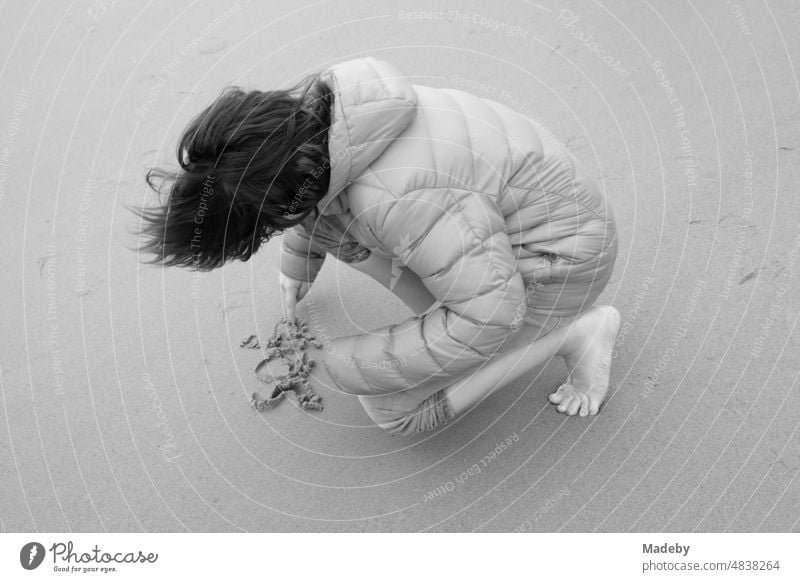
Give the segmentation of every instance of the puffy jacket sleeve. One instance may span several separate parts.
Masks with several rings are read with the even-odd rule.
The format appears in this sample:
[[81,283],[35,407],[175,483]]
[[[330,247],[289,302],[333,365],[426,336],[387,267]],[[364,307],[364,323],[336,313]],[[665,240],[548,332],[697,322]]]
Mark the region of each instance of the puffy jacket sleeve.
[[313,282],[322,267],[325,257],[325,251],[310,238],[302,225],[297,225],[286,230],[283,235],[280,257],[280,269],[283,274],[296,280]]
[[336,339],[324,360],[332,378],[343,392],[360,395],[389,393],[423,385],[432,389],[450,385],[455,378],[483,363],[511,332],[513,320],[524,300],[524,286],[505,229],[504,221],[493,201],[484,195],[446,189],[424,189],[407,194],[385,206],[387,210],[374,212],[366,219],[377,238],[420,278],[438,302],[438,307],[426,314],[365,334]]

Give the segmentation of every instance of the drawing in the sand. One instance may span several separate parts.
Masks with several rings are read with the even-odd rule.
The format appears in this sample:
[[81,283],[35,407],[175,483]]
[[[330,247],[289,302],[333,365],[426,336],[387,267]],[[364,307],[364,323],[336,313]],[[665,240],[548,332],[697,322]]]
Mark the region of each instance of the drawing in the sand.
[[[263,382],[273,388],[266,400],[258,392],[254,392],[250,404],[259,411],[276,406],[290,390],[294,392],[300,407],[307,410],[322,410],[321,397],[312,390],[309,378],[310,372],[315,364],[306,351],[309,347],[322,348],[322,343],[318,341],[315,336],[309,334],[307,323],[283,318],[276,324],[272,333],[264,346],[264,358],[255,369],[256,376]],[[258,349],[262,347],[256,335],[251,335],[241,342],[241,348]]]

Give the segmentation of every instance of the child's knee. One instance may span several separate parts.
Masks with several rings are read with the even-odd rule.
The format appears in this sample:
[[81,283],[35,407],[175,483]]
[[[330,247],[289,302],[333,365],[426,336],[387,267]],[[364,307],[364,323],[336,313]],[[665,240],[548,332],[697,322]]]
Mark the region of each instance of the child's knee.
[[427,432],[441,425],[445,424],[455,416],[447,398],[445,391],[441,390],[424,400],[410,411],[399,411],[383,407],[372,399],[368,397],[360,399],[367,413],[378,426],[391,435],[400,437]]

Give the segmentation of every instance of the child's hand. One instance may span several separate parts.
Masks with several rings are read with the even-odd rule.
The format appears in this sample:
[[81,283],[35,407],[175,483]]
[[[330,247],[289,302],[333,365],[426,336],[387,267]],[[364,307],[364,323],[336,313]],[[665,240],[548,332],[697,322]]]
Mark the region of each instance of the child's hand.
[[279,283],[281,291],[281,299],[285,317],[290,321],[294,321],[297,302],[303,299],[310,287],[310,282],[297,280],[280,273],[279,276]]

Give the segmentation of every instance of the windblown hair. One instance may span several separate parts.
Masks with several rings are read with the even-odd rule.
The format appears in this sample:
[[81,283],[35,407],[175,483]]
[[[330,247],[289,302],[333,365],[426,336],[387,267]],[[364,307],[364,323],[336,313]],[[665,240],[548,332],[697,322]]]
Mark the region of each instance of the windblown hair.
[[145,177],[148,183],[160,196],[162,205],[136,210],[142,221],[139,251],[155,255],[149,262],[207,270],[214,269],[233,259],[248,260],[270,237],[302,221],[328,191],[330,168],[327,145],[333,95],[329,87],[315,74],[287,90],[245,92],[237,87],[229,87],[185,129],[177,148],[179,171],[152,168]]

